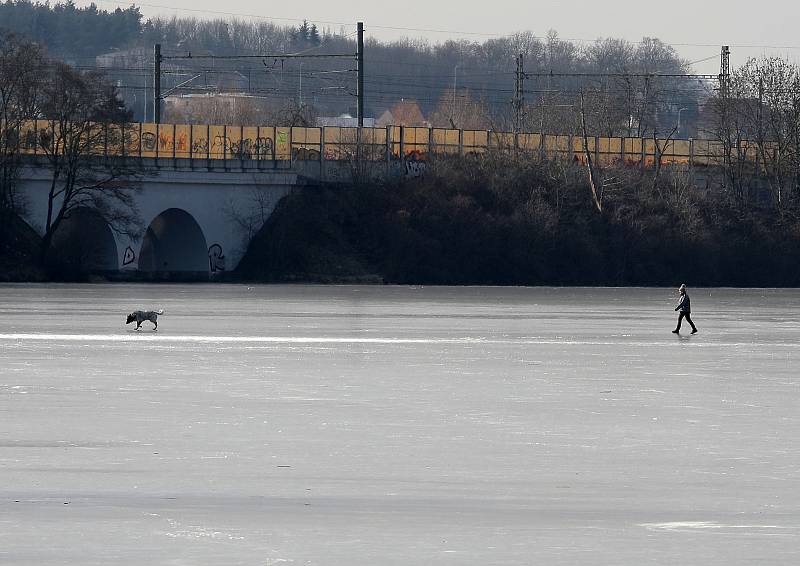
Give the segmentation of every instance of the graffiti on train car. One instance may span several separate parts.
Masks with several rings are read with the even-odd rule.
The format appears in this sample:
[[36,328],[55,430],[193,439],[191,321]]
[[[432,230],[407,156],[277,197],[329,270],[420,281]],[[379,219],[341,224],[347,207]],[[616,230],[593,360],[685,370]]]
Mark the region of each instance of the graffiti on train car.
[[[480,156],[491,150],[522,151],[547,159],[560,158],[581,161],[585,159],[584,141],[578,136],[530,133],[516,135],[507,133],[395,127],[362,129],[329,127],[317,128],[254,126],[187,125],[132,123],[128,124],[97,124],[81,135],[86,137],[85,147],[92,154],[110,156],[170,157],[181,158],[207,158],[213,160],[378,161],[403,159],[408,176],[421,176],[431,156],[462,155]],[[599,164],[621,163],[629,166],[688,165],[710,166],[720,163],[725,150],[720,143],[710,140],[694,140],[590,137],[588,150]],[[64,125],[44,120],[31,120],[13,128],[4,129],[3,136],[10,145],[18,145],[22,154],[42,154],[59,151]],[[756,162],[756,144],[744,143],[746,159]],[[769,155],[779,150],[769,143],[764,149]]]

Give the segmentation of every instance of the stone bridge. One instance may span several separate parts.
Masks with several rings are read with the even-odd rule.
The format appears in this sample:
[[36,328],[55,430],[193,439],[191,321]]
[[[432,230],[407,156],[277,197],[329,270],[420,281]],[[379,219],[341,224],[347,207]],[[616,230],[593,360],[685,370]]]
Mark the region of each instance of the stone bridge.
[[[308,181],[290,168],[208,168],[194,169],[162,163],[155,167],[151,162],[135,182],[134,199],[142,230],[131,237],[114,231],[96,211],[81,208],[61,225],[54,238],[54,253],[81,254],[83,264],[91,266],[89,270],[125,278],[171,279],[205,279],[235,269],[246,250],[250,240],[262,226],[277,204],[292,188]],[[30,164],[24,168],[18,192],[24,205],[26,222],[42,235],[46,224],[51,174],[47,167]]]

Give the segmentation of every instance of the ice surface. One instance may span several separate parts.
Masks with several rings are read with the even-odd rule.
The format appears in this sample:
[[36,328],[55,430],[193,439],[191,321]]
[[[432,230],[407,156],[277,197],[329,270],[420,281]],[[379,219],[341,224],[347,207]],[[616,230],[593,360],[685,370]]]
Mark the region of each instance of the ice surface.
[[[0,564],[6,565],[504,565],[784,565],[800,563],[800,371],[800,290],[689,289],[700,334],[674,336],[673,289],[540,289],[189,285],[2,285],[0,295]],[[138,333],[124,323],[128,311],[165,308],[156,333],[147,321]]]

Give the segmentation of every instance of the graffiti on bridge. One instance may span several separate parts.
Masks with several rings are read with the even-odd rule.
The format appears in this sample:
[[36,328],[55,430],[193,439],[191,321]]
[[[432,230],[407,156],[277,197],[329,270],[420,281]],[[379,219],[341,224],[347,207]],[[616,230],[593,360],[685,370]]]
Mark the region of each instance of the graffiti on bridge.
[[27,152],[36,152],[39,148],[46,149],[51,148],[53,141],[52,129],[44,128],[38,129],[34,127],[30,127],[23,130],[17,130],[10,128],[3,131],[5,145],[10,148],[16,146]]
[[256,139],[254,148],[255,150],[255,155],[262,157],[268,157],[275,160],[275,145],[272,139],[268,137],[260,137]]
[[132,264],[136,259],[136,255],[133,249],[129,245],[125,250],[123,257],[122,265],[125,266]]
[[272,139],[268,137],[259,137],[254,140],[249,138],[245,138],[238,141],[228,140],[228,146],[226,149],[227,153],[239,159],[262,159],[267,158],[274,159],[275,153],[274,144]]
[[423,161],[406,161],[405,166],[405,173],[407,178],[420,178],[424,177],[427,168],[427,164]]
[[321,156],[320,151],[316,149],[303,147],[296,147],[292,149],[292,159],[296,161],[319,161]]
[[157,139],[156,138],[156,134],[151,132],[143,132],[140,137],[140,141],[141,147],[143,151],[155,151]]
[[[255,126],[189,125],[140,123],[98,124],[77,124],[74,133],[64,134],[69,125],[46,120],[30,120],[3,130],[4,140],[25,154],[45,154],[62,151],[70,142],[63,142],[65,135],[80,137],[81,143],[92,155],[193,158],[258,160],[329,161],[401,161],[405,175],[416,177],[423,175],[431,151],[436,155],[483,155],[491,149],[525,151],[542,158],[582,159],[585,150],[574,136],[532,133],[515,135],[496,132],[457,131],[438,128],[408,128],[404,130],[377,128],[360,130],[334,127],[318,128]],[[617,137],[596,137],[590,139],[589,149],[600,163],[623,163],[648,167],[662,164],[717,165],[726,149],[714,140],[657,140]],[[747,151],[747,160],[755,162],[757,158],[754,151]],[[771,145],[765,148],[770,152],[778,150]]]
[[202,158],[209,156],[213,158],[248,159],[275,159],[275,145],[272,138],[265,136],[253,138],[231,139],[223,135],[217,135],[212,138],[210,143],[206,137],[199,137],[192,140],[190,145],[186,132],[181,132],[174,137],[169,133],[161,133],[157,136],[152,132],[142,132],[140,138],[142,151],[149,153],[155,152],[157,147],[160,155],[174,154],[187,157]]
[[[216,135],[212,142],[210,152],[213,156],[223,156],[235,159],[275,159],[275,145],[271,137],[246,138],[235,140],[222,135]],[[205,147],[199,148],[199,152],[204,153],[208,151],[208,143],[205,139]]]
[[208,140],[203,138],[193,140],[191,151],[193,155],[201,155],[205,156],[208,152],[209,149]]
[[427,167],[426,161],[427,157],[425,153],[419,150],[412,150],[406,154],[405,165],[405,176],[408,178],[420,178],[424,177]]
[[228,139],[223,135],[218,135],[214,137],[211,146],[210,152],[214,155],[227,155],[230,151],[230,143]]
[[208,250],[209,263],[210,271],[213,273],[226,270],[225,262],[225,257],[223,253],[223,250],[220,244],[215,243],[210,246]]
[[186,152],[188,147],[188,138],[185,132],[181,132],[174,137],[166,132],[161,132],[159,135],[159,150],[169,153],[174,152]]

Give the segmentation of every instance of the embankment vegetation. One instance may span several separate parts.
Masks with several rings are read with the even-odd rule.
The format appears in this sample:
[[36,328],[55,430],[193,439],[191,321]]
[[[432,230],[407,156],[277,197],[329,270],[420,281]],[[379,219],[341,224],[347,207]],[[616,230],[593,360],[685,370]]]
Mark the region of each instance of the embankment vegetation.
[[536,162],[509,154],[496,153],[482,157],[439,160],[431,164],[424,179],[410,179],[396,183],[362,183],[343,188],[303,188],[286,197],[253,241],[237,272],[242,279],[268,281],[378,281],[401,284],[534,285],[670,285],[686,281],[694,285],[725,286],[800,286],[800,208],[795,200],[774,208],[767,199],[743,201],[736,192],[698,187],[686,171],[661,171],[658,176],[625,166],[604,172],[609,182],[604,192],[602,211],[598,211],[589,192],[585,165],[560,161]]

